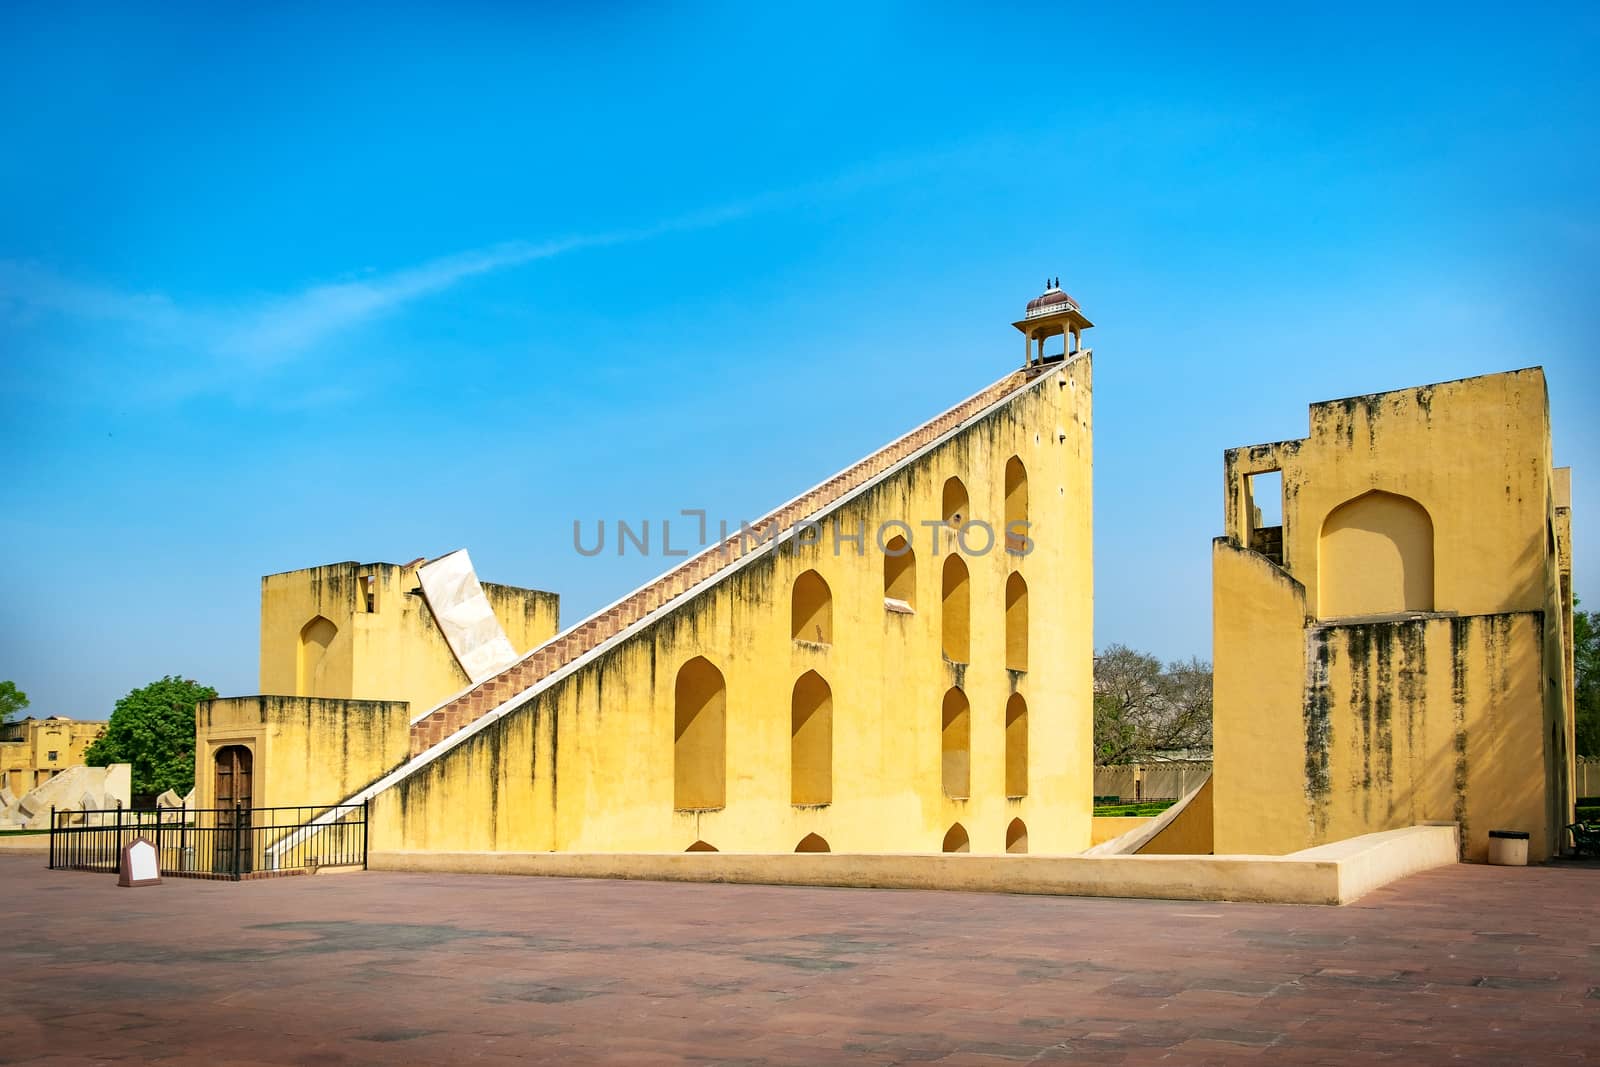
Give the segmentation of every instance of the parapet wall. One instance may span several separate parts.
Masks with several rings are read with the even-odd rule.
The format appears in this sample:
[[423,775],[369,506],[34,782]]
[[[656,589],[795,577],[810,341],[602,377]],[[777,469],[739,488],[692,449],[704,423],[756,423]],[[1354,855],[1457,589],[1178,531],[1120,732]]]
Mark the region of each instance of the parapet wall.
[[1454,826],[1421,826],[1367,836],[1299,856],[1079,856],[930,854],[577,853],[382,851],[369,853],[369,869],[382,870],[875,888],[925,889],[1032,894],[1338,905],[1411,873],[1456,862],[1458,846]]

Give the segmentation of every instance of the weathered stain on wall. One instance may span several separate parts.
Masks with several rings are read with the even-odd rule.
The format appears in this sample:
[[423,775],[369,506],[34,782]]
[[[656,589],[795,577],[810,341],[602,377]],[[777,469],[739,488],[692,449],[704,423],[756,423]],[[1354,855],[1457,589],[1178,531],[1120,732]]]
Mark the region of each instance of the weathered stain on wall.
[[[1571,796],[1570,656],[1559,631],[1570,602],[1570,517],[1556,506],[1568,476],[1551,468],[1546,392],[1541,370],[1530,369],[1312,405],[1307,439],[1227,450],[1224,459],[1226,532],[1214,548],[1216,831],[1219,851],[1287,852],[1347,836],[1436,818],[1462,822],[1465,855],[1481,859],[1490,829],[1523,829],[1533,834],[1535,857],[1554,851]],[[1397,551],[1402,564],[1375,558],[1363,585],[1359,559],[1340,559],[1355,578],[1330,600],[1318,585],[1342,579],[1325,571],[1323,529],[1330,513],[1377,492],[1420,509],[1420,524],[1396,530],[1392,547],[1380,521],[1340,552]],[[1270,469],[1284,474],[1283,566],[1255,552],[1247,479]],[[1425,611],[1359,606],[1394,603],[1394,590],[1369,588],[1371,573],[1407,575],[1421,561],[1431,568],[1432,599]],[[1260,769],[1291,751],[1302,772],[1291,795],[1280,778]],[[1301,727],[1294,741],[1272,725],[1297,705]],[[1304,633],[1297,657],[1279,640],[1279,630]],[[1318,603],[1339,603],[1341,618],[1318,618]],[[1405,514],[1403,507],[1373,510],[1374,521]],[[1305,812],[1301,821],[1260,813],[1280,809]],[[1281,592],[1278,575],[1292,576],[1297,594]],[[1299,681],[1297,700],[1283,697],[1289,679]]]

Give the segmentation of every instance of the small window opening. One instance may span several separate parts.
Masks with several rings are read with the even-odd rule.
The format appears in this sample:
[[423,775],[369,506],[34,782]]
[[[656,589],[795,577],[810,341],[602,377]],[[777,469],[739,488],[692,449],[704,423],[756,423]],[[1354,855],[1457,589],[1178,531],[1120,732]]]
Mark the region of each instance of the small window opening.
[[1267,557],[1281,567],[1284,562],[1283,512],[1283,482],[1281,469],[1248,475],[1245,480],[1246,507],[1249,524],[1249,547]]

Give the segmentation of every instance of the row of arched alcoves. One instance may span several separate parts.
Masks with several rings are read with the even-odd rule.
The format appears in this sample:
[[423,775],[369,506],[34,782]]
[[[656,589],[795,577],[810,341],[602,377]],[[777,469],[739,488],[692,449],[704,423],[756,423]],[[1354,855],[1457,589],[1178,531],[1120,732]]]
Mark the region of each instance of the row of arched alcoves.
[[[1021,818],[1014,818],[1006,828],[1005,851],[1011,854],[1024,854],[1028,852],[1028,832],[1025,824]],[[966,853],[971,851],[970,838],[964,826],[959,821],[950,827],[942,840],[941,851],[948,853]],[[828,842],[817,833],[807,833],[793,850],[797,853],[829,853],[831,849]],[[717,852],[717,848],[703,840],[697,840],[684,851],[691,852]]]
[[[941,594],[941,650],[951,662],[967,663],[971,662],[971,610],[970,571],[961,555],[947,555],[942,568]],[[792,592],[791,635],[797,641],[825,645],[833,644],[832,589],[816,570],[807,570],[796,579]],[[1012,671],[1028,670],[1029,636],[1028,584],[1019,571],[1011,571],[1006,579],[1004,607],[1005,666]],[[885,601],[893,608],[915,611],[915,555],[902,538],[896,536],[889,549],[897,542],[904,548],[904,556],[885,555]]]
[[[727,710],[726,683],[721,671],[703,656],[691,659],[679,670],[674,691],[674,807],[681,810],[716,809],[725,803]],[[798,806],[830,804],[833,798],[833,755],[834,709],[832,689],[819,672],[810,669],[794,685],[791,696],[790,767],[791,803]],[[966,800],[971,794],[972,707],[963,689],[952,686],[944,695],[940,711],[941,789],[948,798]],[[1004,795],[1014,798],[1028,794],[1029,743],[1028,706],[1023,694],[1012,692],[1005,705],[1003,721]]]
[[[972,601],[970,571],[961,551],[984,553],[998,547],[990,536],[985,543],[970,545],[957,541],[940,546],[945,559],[941,567],[941,647],[945,658],[958,663],[970,663]],[[794,581],[791,605],[791,638],[815,644],[833,643],[832,591],[827,582],[816,570],[807,570]],[[905,536],[896,535],[883,544],[883,592],[886,608],[913,614],[917,609],[917,554]],[[1007,577],[1004,596],[1005,666],[1013,671],[1027,671],[1029,642],[1028,586],[1020,571],[1012,570]],[[1004,548],[1010,555],[1025,555],[1029,542],[1025,535],[1011,533],[1017,523],[1028,523],[1028,486],[1025,468],[1016,456],[1006,464]],[[954,532],[966,528],[970,520],[968,492],[960,479],[953,476],[945,481],[942,494],[943,520]]]

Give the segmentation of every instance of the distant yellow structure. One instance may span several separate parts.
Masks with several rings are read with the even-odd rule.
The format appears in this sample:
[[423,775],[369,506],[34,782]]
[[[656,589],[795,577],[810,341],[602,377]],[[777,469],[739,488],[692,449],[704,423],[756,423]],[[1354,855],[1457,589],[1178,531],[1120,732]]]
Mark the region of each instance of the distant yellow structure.
[[1546,385],[1542,369],[1528,369],[1311,405],[1309,437],[1230,450],[1225,454],[1225,535],[1214,542],[1214,828],[1216,852],[1282,854],[1356,835],[1434,820],[1460,822],[1465,858],[1484,859],[1490,830],[1527,831],[1535,860],[1553,855],[1572,812],[1573,759],[1570,471],[1553,468]]
[[60,716],[28,718],[0,725],[0,791],[7,790],[18,799],[68,768],[83,764],[85,750],[106,727],[105,721],[82,721]]
[[[385,708],[281,708],[282,729],[268,740],[243,729],[261,711],[246,698],[202,705],[202,736],[254,749],[254,791],[294,801],[371,800],[371,848],[590,851],[826,851],[1075,852],[1089,846],[1092,760],[1092,358],[1075,343],[1087,321],[1072,298],[1053,285],[1029,306],[1019,328],[1031,333],[1028,364],[759,520],[712,543],[650,584],[545,642],[513,666],[426,711],[403,734]],[[313,603],[303,581],[299,594],[263,601],[263,686],[333,696],[318,679],[344,678],[348,668],[304,626],[317,614],[344,626]],[[349,572],[333,598],[360,627],[363,574]],[[365,786],[315,793],[316,767],[338,767],[334,781]],[[223,753],[224,745],[202,755],[201,779]],[[1043,338],[1071,337],[1047,356]],[[353,696],[403,696],[379,687]],[[377,611],[396,596],[380,589]]]
[[[198,807],[295,805],[336,799],[371,781],[373,767],[391,768],[406,759],[411,718],[472,685],[421,591],[418,576],[419,559],[408,564],[347,562],[265,576],[261,583],[260,695],[203,701],[197,710],[196,803]],[[559,597],[553,593],[484,582],[480,586],[513,650],[521,654],[551,638],[558,628]]]

